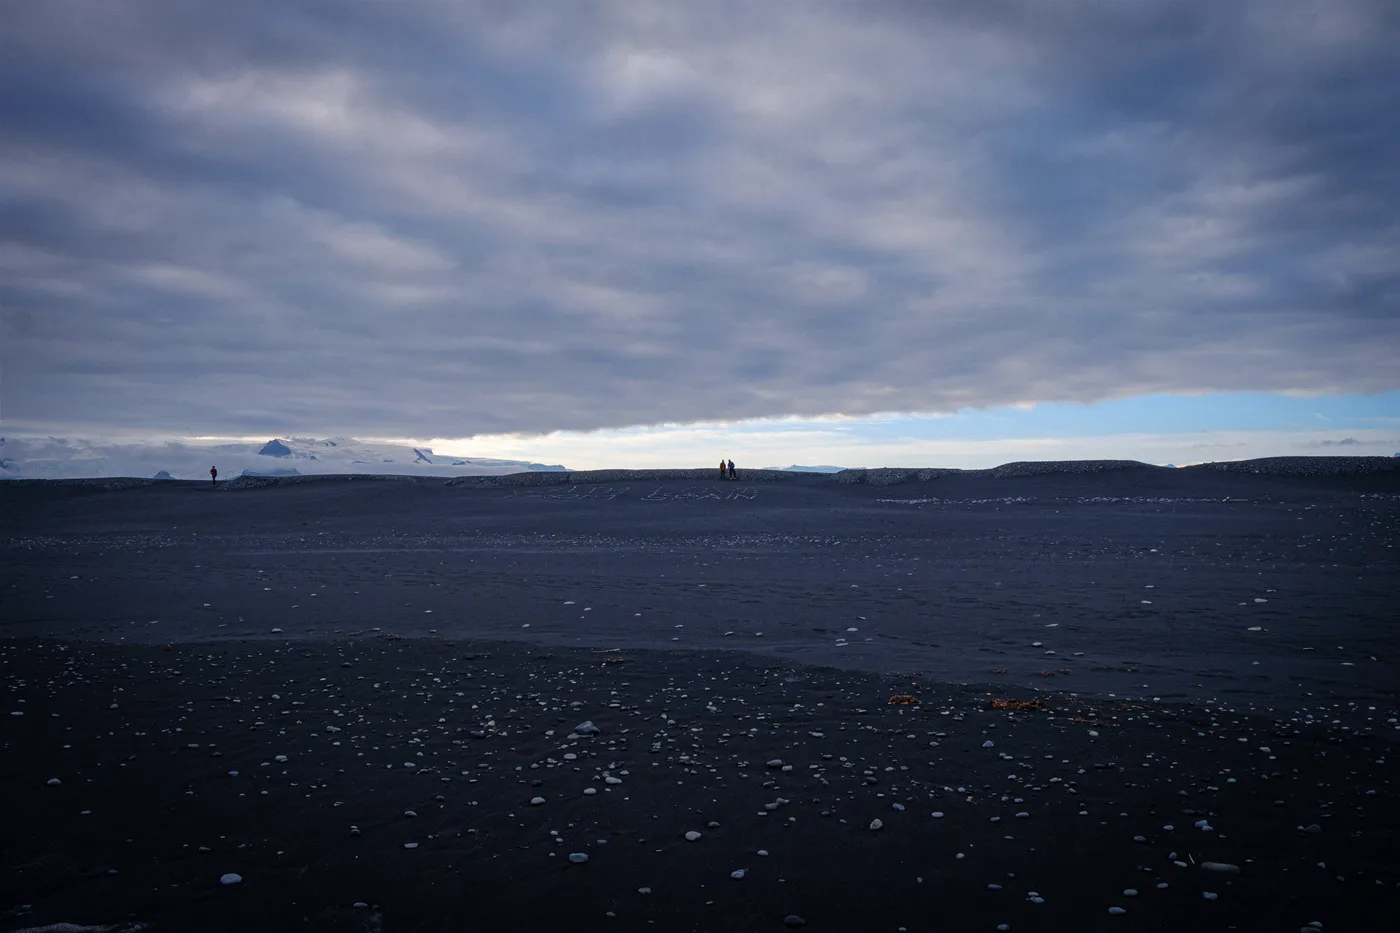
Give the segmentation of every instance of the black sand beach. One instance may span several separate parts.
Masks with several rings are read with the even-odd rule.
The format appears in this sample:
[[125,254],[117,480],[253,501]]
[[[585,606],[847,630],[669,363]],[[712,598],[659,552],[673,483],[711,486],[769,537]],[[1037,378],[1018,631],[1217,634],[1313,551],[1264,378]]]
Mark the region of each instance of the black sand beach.
[[[6,691],[0,784],[7,811],[0,839],[0,930],[72,924],[146,924],[149,930],[781,930],[801,917],[807,930],[1299,930],[1386,930],[1400,904],[1400,808],[1392,778],[1400,675],[1400,472],[1310,477],[1148,468],[1019,476],[953,475],[899,484],[652,479],[537,486],[381,481],[274,483],[210,490],[208,483],[1,483],[0,664]],[[999,699],[1038,701],[1034,710],[994,709]]]

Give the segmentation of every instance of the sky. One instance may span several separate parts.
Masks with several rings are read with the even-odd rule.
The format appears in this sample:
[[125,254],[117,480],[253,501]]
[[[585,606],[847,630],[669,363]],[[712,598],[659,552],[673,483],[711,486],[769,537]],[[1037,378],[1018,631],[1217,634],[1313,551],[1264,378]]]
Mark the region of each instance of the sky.
[[1400,452],[1400,6],[1390,0],[853,2],[471,2],[467,0],[250,0],[230,5],[166,0],[0,1],[0,433],[17,436],[153,438],[320,436],[413,439],[448,449],[582,466],[678,465],[730,456],[758,465],[970,465],[1072,453],[1170,462],[1309,452]]

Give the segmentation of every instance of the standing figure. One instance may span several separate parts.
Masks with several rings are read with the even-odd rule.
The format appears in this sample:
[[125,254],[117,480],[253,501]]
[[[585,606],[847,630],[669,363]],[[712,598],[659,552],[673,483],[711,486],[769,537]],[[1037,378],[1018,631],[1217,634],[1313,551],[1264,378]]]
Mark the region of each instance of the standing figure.
[[727,475],[726,461],[722,459],[719,466],[719,477],[722,482],[725,479]]
[[211,489],[216,487],[217,474],[217,470],[216,466],[212,466],[209,472],[211,477]]
[[734,462],[733,463],[732,459],[728,461],[728,478],[731,480],[737,480],[737,474]]

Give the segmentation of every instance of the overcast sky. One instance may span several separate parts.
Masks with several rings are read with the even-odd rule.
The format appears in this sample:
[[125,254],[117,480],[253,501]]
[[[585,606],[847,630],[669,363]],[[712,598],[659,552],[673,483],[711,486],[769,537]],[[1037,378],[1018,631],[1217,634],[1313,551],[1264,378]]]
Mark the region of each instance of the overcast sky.
[[0,1],[0,415],[8,432],[462,438],[831,414],[854,416],[1220,392],[1362,395],[1400,389],[1400,8],[1393,0],[1262,0],[1258,2],[690,2],[544,3],[105,0]]

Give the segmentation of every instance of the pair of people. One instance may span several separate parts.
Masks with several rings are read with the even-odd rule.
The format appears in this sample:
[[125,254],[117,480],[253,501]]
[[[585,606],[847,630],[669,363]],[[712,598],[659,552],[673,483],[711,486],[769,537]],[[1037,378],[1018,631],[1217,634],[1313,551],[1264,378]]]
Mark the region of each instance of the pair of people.
[[737,480],[737,474],[733,460],[721,460],[719,466],[719,478],[722,480],[728,479],[733,480]]

